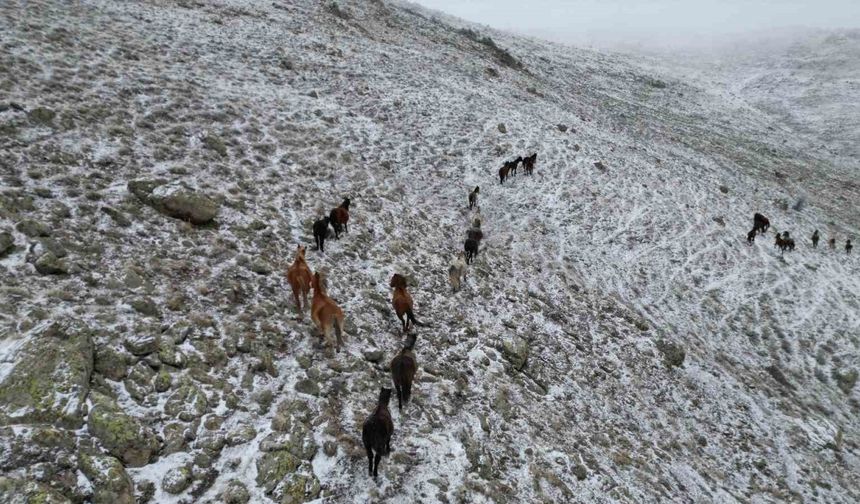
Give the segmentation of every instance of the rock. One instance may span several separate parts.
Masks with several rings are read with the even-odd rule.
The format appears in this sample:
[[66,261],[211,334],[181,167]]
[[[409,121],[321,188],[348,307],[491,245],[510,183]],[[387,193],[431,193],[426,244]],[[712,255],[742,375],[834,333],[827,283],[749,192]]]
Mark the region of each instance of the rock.
[[100,210],[104,213],[108,215],[118,226],[123,227],[129,227],[132,222],[119,211],[111,207],[103,206]]
[[133,309],[140,313],[144,315],[155,317],[160,317],[160,312],[157,306],[154,301],[150,298],[146,297],[141,298],[137,298],[131,301],[130,303]]
[[497,127],[499,132],[503,134],[505,134],[508,132],[504,123],[499,123]]
[[363,353],[365,360],[375,363],[382,361],[384,354],[381,350],[376,349],[374,350],[365,350]]
[[205,147],[216,152],[221,156],[226,157],[228,153],[226,145],[222,139],[212,134],[208,134],[202,138],[202,142]]
[[191,471],[186,465],[168,470],[162,481],[162,487],[165,492],[176,495],[181,493],[189,487],[192,481],[192,476]]
[[185,367],[187,360],[185,354],[181,351],[172,343],[163,343],[159,350],[158,355],[161,362],[172,367],[181,368]]
[[250,494],[244,484],[240,481],[235,479],[228,482],[225,489],[221,495],[221,499],[224,504],[247,504],[250,500]]
[[563,133],[568,131],[568,126],[567,126],[563,124],[558,124],[557,127],[558,130]]
[[173,417],[185,421],[190,421],[200,417],[208,411],[208,406],[205,394],[189,379],[185,379],[179,387],[167,400],[164,407],[164,412]]
[[256,429],[252,425],[246,424],[242,424],[237,429],[230,432],[227,436],[226,441],[228,446],[234,446],[250,442],[256,437],[257,433]]
[[262,275],[268,275],[272,273],[272,267],[265,261],[261,259],[255,259],[249,263],[248,268],[253,272]]
[[59,259],[56,255],[51,252],[46,252],[39,257],[35,262],[34,265],[37,272],[43,275],[57,275],[68,274],[69,270],[68,266],[65,261]]
[[313,474],[309,475],[294,473],[287,477],[283,487],[283,494],[280,500],[280,504],[299,504],[313,500],[318,497],[320,490],[320,485],[318,480]]
[[135,496],[137,504],[145,504],[149,502],[154,495],[156,490],[155,485],[152,481],[148,480],[143,480],[138,483]]
[[70,504],[73,502],[55,490],[43,484],[28,480],[3,476],[0,476],[0,502],[11,504]]
[[720,185],[719,188],[719,189],[723,194],[727,194],[729,192],[729,188],[728,187],[724,185]]
[[51,232],[48,226],[32,219],[26,219],[21,221],[16,225],[16,229],[27,236],[33,238],[44,236],[50,236]]
[[586,480],[587,476],[587,470],[585,466],[580,465],[576,465],[573,469],[573,473],[576,478],[580,481]]
[[850,394],[855,385],[858,380],[858,371],[855,369],[851,370],[839,369],[833,369],[832,375],[838,386],[846,395]]
[[37,333],[31,333],[20,336],[26,338],[17,353],[13,350],[4,357],[16,363],[0,383],[0,425],[37,423],[75,429],[82,427],[86,408],[86,399],[93,367],[93,347],[91,331],[75,322],[71,322],[65,326],[55,323]]
[[45,251],[53,253],[57,258],[62,258],[68,255],[67,251],[60,243],[53,239],[49,237],[44,237],[40,239],[40,243],[42,247]]
[[160,393],[165,392],[170,389],[172,383],[172,379],[170,374],[166,370],[162,369],[156,376],[154,380],[153,379],[153,384],[155,391]]
[[190,437],[194,437],[186,424],[178,422],[171,422],[164,426],[163,431],[163,441],[164,445],[160,453],[161,457],[182,451],[187,451],[187,445]]
[[91,483],[93,487],[92,504],[134,504],[134,484],[119,460],[111,456],[99,454],[89,454],[81,452],[78,456],[79,468]]
[[90,396],[94,404],[88,418],[88,431],[99,440],[108,452],[121,460],[127,467],[140,467],[147,464],[159,450],[159,443],[154,432],[135,418],[122,411],[114,400],[94,391]]
[[323,451],[326,456],[331,457],[336,456],[337,452],[337,444],[332,441],[326,441],[323,445]]
[[161,339],[159,334],[140,334],[127,337],[123,342],[124,347],[132,354],[136,356],[144,356],[158,351],[160,345]]
[[298,392],[315,396],[320,396],[320,390],[318,385],[315,381],[308,379],[303,379],[298,381],[295,385],[295,390]]
[[529,353],[528,343],[522,338],[518,336],[514,336],[503,339],[502,346],[502,350],[503,354],[517,370],[522,370],[526,365]]
[[294,472],[300,466],[300,460],[296,457],[286,450],[269,452],[265,453],[256,461],[257,474],[256,479],[257,485],[263,488],[267,494],[271,494],[274,489],[289,474]]
[[593,163],[593,165],[599,170],[603,172],[605,172],[608,170],[604,163],[600,161],[598,161]]
[[52,124],[56,116],[56,112],[51,109],[44,107],[38,107],[31,110],[28,114],[28,118],[32,123],[37,125],[48,126]]
[[1,257],[9,252],[13,249],[15,244],[14,239],[11,233],[3,231],[5,232],[0,232],[0,257]]
[[663,355],[665,364],[669,367],[677,367],[682,366],[685,358],[685,350],[678,344],[665,340],[658,340],[656,343],[657,348]]
[[127,376],[128,372],[128,360],[125,354],[109,346],[102,346],[96,350],[94,360],[94,369],[110,380],[117,381],[121,380]]
[[197,225],[202,225],[210,222],[217,216],[219,208],[218,204],[210,198],[191,189],[178,184],[169,184],[163,180],[135,180],[128,183],[128,190],[134,194],[143,202],[163,214],[175,218],[181,219]]

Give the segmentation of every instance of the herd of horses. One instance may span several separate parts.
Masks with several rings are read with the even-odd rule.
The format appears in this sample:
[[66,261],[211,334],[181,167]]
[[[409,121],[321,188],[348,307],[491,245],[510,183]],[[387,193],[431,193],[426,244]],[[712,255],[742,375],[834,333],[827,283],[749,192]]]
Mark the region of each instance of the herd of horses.
[[[392,290],[392,306],[407,339],[401,350],[392,360],[389,366],[394,389],[382,386],[375,408],[362,425],[362,440],[367,454],[369,475],[377,479],[381,457],[390,454],[394,426],[389,408],[392,393],[396,390],[399,409],[411,399],[412,385],[418,366],[414,349],[417,339],[415,334],[408,332],[415,326],[423,326],[415,317],[413,299],[409,293],[407,278],[395,272],[388,285]],[[305,258],[306,248],[299,244],[292,264],[288,267],[286,276],[292,290],[299,320],[303,320],[303,311],[310,309],[312,322],[318,328],[324,343],[334,347],[338,353],[345,340],[343,311],[327,293],[326,275],[319,271],[312,273]],[[468,205],[471,215],[471,226],[467,229],[464,249],[450,261],[448,271],[450,285],[455,292],[460,290],[465,281],[468,266],[477,256],[480,244],[484,236],[481,228],[482,220],[478,203],[480,188],[476,187],[468,194]],[[341,205],[331,210],[328,216],[314,221],[313,234],[317,249],[323,253],[325,241],[329,236],[329,226],[333,227],[335,240],[348,231],[350,199],[346,197]],[[538,153],[526,157],[505,162],[499,171],[500,183],[515,175],[518,165],[522,163],[525,173],[532,175]],[[746,236],[750,246],[754,243],[756,235],[766,233],[771,223],[763,214],[755,213],[753,229]],[[794,250],[795,244],[788,231],[776,234],[776,245],[782,252]],[[817,229],[812,236],[813,247],[817,248],[820,236]],[[853,246],[849,238],[844,246],[849,254]],[[836,239],[832,237],[828,242],[831,249],[835,249]],[[313,294],[309,304],[308,295],[312,290]]]
[[[312,321],[319,331],[323,342],[339,352],[345,341],[344,322],[344,312],[327,293],[327,277],[320,271],[312,272],[306,260],[306,247],[298,245],[291,265],[287,268],[286,277],[291,288],[299,320],[303,320],[304,312],[309,309]],[[408,281],[402,274],[394,273],[388,285],[392,290],[392,305],[403,332],[407,337],[405,345],[390,363],[390,370],[400,409],[410,400],[412,385],[418,366],[414,350],[417,337],[409,332],[413,327],[424,325],[415,318],[413,300],[408,291]],[[389,407],[393,389],[383,386],[378,397],[377,405],[362,426],[362,439],[368,458],[368,472],[375,479],[378,475],[378,467],[382,456],[390,454],[390,443],[394,428]],[[468,266],[476,258],[483,235],[481,227],[482,221],[478,204],[479,186],[468,195],[469,211],[475,210],[471,217],[471,226],[467,229],[463,252],[459,252],[449,263],[449,283],[455,292],[460,290],[465,281]],[[313,235],[317,250],[324,253],[325,241],[330,235],[329,227],[334,229],[334,238],[339,240],[342,233],[347,233],[351,200],[345,197],[341,205],[331,210],[329,215],[316,220],[313,225]],[[520,156],[516,160],[505,162],[499,173],[502,184],[509,176],[515,175],[518,165],[522,163],[525,173],[532,175],[536,161],[537,152],[524,158]],[[307,297],[312,293],[310,303]]]
[[[754,242],[757,234],[764,234],[770,228],[770,220],[760,213],[755,213],[753,219],[753,228],[747,233],[747,243],[751,246]],[[780,249],[781,253],[788,251],[793,251],[795,248],[795,242],[788,231],[784,231],[775,233],[775,247]],[[812,235],[811,240],[813,248],[817,248],[820,238],[820,232],[816,229]],[[846,253],[850,254],[853,246],[850,238],[847,238],[844,248]],[[836,237],[831,237],[828,241],[829,248],[834,251],[836,247]]]

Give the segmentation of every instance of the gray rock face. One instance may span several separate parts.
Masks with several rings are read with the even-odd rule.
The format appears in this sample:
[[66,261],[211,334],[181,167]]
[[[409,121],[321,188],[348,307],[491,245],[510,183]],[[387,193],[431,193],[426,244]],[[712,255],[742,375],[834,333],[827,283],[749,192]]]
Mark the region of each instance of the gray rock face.
[[96,454],[89,454],[82,452],[78,455],[79,470],[91,481],[93,488],[92,504],[134,504],[134,484],[119,460],[111,456]]
[[43,275],[59,275],[68,274],[69,270],[68,266],[65,261],[59,258],[53,252],[46,252],[39,257],[35,262],[34,265],[37,272]]
[[175,184],[168,184],[163,180],[136,180],[128,183],[128,190],[146,204],[165,215],[190,222],[197,225],[202,225],[211,222],[218,214],[219,206],[216,202],[204,195],[187,187]]
[[513,337],[505,338],[502,343],[502,348],[504,356],[511,362],[515,369],[522,370],[526,365],[529,353],[528,343],[522,338],[514,335]]
[[0,425],[38,423],[44,423],[69,428],[79,428],[82,424],[86,409],[85,400],[89,391],[90,376],[93,370],[93,345],[90,330],[73,322],[63,326],[56,323],[38,333],[26,335],[29,339],[15,355],[16,365],[0,384]]
[[121,460],[127,467],[139,467],[148,463],[157,452],[159,448],[159,443],[154,432],[135,418],[123,412],[111,398],[95,392],[90,396],[95,404],[88,417],[88,429],[90,433],[101,441],[102,445],[113,455]]
[[0,502],[11,504],[71,504],[72,501],[58,492],[43,484],[22,479],[0,476]]

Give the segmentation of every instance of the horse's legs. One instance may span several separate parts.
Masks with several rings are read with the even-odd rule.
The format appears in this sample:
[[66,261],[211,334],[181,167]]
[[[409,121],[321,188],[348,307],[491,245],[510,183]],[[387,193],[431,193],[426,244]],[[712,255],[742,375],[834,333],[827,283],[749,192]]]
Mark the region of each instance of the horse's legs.
[[373,469],[373,475],[374,479],[378,477],[378,468],[381,458],[381,452],[377,451],[374,458]]
[[398,407],[401,411],[402,409],[402,389],[400,385],[396,383],[395,382],[395,387],[397,395],[398,401]]
[[370,446],[366,444],[365,446],[369,464],[369,476],[373,476],[374,475],[373,466],[373,454],[372,450]]

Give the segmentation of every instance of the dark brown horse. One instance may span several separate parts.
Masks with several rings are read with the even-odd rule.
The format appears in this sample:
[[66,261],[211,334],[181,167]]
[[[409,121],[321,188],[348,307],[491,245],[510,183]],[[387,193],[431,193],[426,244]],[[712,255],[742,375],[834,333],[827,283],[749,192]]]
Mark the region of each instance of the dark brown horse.
[[812,240],[813,248],[817,248],[818,243],[820,238],[819,231],[816,229],[813,234],[811,240]]
[[469,208],[471,209],[475,206],[477,205],[479,192],[479,188],[477,185],[473,191],[469,193],[468,199],[469,203]]
[[523,167],[527,175],[531,175],[533,172],[537,157],[537,153],[533,153],[532,155],[527,157],[523,159]]
[[390,412],[388,407],[393,389],[382,387],[377,405],[373,412],[365,421],[362,428],[362,438],[369,462],[369,473],[374,479],[378,477],[378,467],[382,456],[391,453],[390,442],[394,429]]
[[753,229],[762,233],[763,234],[766,232],[770,225],[769,221],[766,217],[759,213],[754,213],[754,225]]
[[853,246],[850,239],[847,239],[846,243],[845,248],[847,254],[850,254],[852,249],[853,249]]
[[414,377],[417,370],[417,363],[414,351],[414,347],[416,340],[416,335],[412,334],[407,337],[406,344],[401,351],[392,361],[390,366],[391,368],[392,378],[397,394],[398,402],[398,406],[402,411],[402,404],[409,401],[411,394],[411,389]]
[[350,198],[346,198],[339,207],[332,209],[329,216],[330,222],[335,232],[335,238],[338,239],[341,232],[348,232],[349,211],[350,203]]
[[747,234],[747,241],[749,245],[752,245],[755,240],[756,235],[756,231],[757,230],[753,229]]

